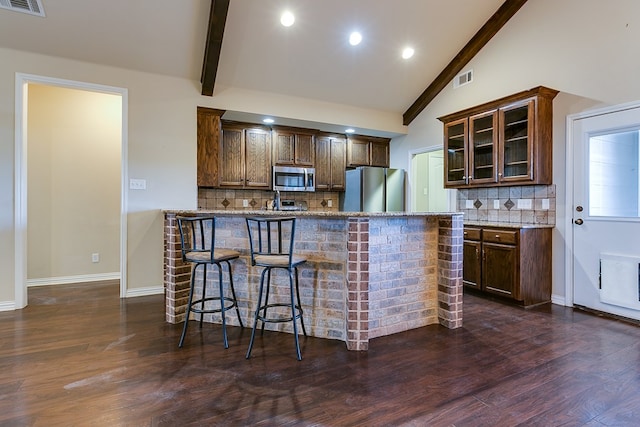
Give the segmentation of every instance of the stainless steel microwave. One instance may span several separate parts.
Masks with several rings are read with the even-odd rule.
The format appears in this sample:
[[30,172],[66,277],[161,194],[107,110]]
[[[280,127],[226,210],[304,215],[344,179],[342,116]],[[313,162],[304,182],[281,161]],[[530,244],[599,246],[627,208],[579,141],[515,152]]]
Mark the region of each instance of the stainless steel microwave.
[[282,166],[273,166],[273,190],[286,191],[298,191],[315,192],[315,168],[288,167]]

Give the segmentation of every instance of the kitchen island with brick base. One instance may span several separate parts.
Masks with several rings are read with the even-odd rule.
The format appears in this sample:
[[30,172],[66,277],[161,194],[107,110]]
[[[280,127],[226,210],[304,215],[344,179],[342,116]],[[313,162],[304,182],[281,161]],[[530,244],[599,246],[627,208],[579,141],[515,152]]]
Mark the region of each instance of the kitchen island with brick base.
[[[164,268],[167,323],[178,323],[184,321],[189,289],[190,265],[182,262],[180,240],[176,215],[214,215],[216,219],[216,246],[237,250],[243,255],[232,263],[234,280],[241,316],[245,326],[251,325],[256,304],[261,268],[251,266],[245,216],[293,216],[297,217],[295,251],[309,260],[299,268],[299,284],[307,333],[312,336],[345,341],[349,350],[367,350],[370,339],[432,324],[453,328],[462,327],[462,279],[463,219],[461,213],[396,213],[241,211],[194,211],[166,210],[164,228]],[[277,284],[271,298],[277,298],[278,290],[288,291],[288,275],[274,272],[271,281]],[[216,293],[218,274],[207,274],[207,282],[208,295]],[[275,324],[267,324],[266,328],[292,333],[291,322]],[[227,313],[227,325],[239,325],[234,311]],[[220,323],[219,314],[205,316],[205,321]]]

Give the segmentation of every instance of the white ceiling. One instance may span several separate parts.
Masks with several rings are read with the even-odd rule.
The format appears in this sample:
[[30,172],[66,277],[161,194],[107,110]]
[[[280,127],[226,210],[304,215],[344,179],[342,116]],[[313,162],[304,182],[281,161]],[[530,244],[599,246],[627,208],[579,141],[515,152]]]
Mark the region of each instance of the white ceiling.
[[[504,0],[231,0],[214,94],[223,88],[236,87],[402,114],[498,8]],[[41,0],[47,17],[43,18],[0,9],[0,46],[153,73],[200,81],[210,4],[208,0]],[[279,24],[279,14],[287,7],[297,16],[294,26],[286,28]],[[365,37],[358,47],[348,45],[348,35],[355,28]],[[415,48],[415,56],[407,61],[400,59],[400,49],[409,44]]]

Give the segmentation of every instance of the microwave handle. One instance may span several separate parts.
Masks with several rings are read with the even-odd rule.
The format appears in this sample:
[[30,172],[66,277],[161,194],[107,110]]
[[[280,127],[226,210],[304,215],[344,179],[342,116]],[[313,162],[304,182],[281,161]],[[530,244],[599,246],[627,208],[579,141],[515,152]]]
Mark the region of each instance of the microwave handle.
[[307,168],[304,168],[304,187],[306,191],[307,189],[308,179]]

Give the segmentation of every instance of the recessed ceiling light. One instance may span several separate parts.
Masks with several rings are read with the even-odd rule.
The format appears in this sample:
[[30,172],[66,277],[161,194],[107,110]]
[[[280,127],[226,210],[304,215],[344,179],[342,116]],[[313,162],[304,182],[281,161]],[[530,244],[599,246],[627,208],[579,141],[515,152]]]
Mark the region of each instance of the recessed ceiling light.
[[349,128],[345,130],[345,133],[353,133],[356,131],[352,128]]
[[349,43],[354,46],[358,45],[362,41],[362,37],[361,33],[355,31],[351,33],[349,37]]
[[283,26],[288,27],[292,26],[295,21],[295,18],[293,14],[289,11],[285,11],[281,16],[281,17],[280,21]]
[[414,49],[410,47],[406,47],[402,52],[402,57],[403,59],[407,59],[411,58],[414,54]]
[[262,120],[264,121],[262,122],[269,124],[274,123],[274,119],[270,118],[266,118]]

